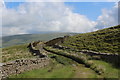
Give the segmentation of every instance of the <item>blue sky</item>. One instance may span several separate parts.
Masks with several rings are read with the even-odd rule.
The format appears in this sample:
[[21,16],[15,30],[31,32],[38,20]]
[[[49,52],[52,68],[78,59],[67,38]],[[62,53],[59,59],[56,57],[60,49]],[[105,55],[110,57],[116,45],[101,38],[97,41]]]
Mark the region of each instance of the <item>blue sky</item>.
[[[102,13],[102,9],[108,9],[108,10],[112,8],[115,4],[115,2],[66,2],[64,3],[67,7],[68,6],[72,8],[74,13],[78,13],[82,15],[86,15],[90,20],[96,20],[98,16],[100,16]],[[7,8],[11,8],[15,9],[21,4],[25,2],[6,2],[5,4]]]
[[16,8],[21,4],[25,2],[23,2],[5,2],[6,7],[9,8]]
[[106,9],[110,9],[114,6],[114,2],[66,2],[65,4],[69,6],[73,6],[73,10],[75,13],[79,13],[83,15],[86,15],[89,19],[94,20],[96,20],[99,15],[100,17],[101,13],[102,15],[101,10],[105,8]]

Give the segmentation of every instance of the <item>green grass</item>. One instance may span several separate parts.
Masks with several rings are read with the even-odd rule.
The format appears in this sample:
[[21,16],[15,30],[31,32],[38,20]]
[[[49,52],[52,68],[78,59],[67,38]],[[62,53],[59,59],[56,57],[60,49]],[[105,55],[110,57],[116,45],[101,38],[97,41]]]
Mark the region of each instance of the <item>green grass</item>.
[[79,50],[90,50],[99,52],[112,53],[120,53],[120,48],[119,50],[120,44],[120,25],[116,26],[113,27],[100,30],[99,30],[95,32],[86,33],[80,34],[73,36],[72,36],[65,41],[63,41],[65,42],[61,45],[66,46],[72,49]]
[[55,54],[67,57],[74,60],[74,61],[78,61],[76,62],[84,64],[87,62],[88,56],[87,56],[84,54],[80,54],[78,55],[74,53],[70,53],[66,51],[57,49],[50,47],[45,47],[43,48]]
[[104,71],[104,73],[102,75],[106,78],[119,78],[119,73],[120,69],[118,69],[114,67],[110,64],[106,62],[98,60],[90,60],[97,65],[97,66],[102,68]]
[[24,44],[22,45],[18,45],[4,48],[2,48],[2,62],[12,61],[12,60],[24,58],[30,58],[34,56],[32,55],[31,52],[30,53],[28,47],[27,49],[28,44]]
[[58,65],[58,63],[63,65],[66,66],[64,65],[68,66],[66,65],[76,64],[76,62],[71,59],[67,58],[66,57],[54,54],[50,54],[47,56],[52,57],[54,56],[56,58],[51,58],[54,59],[57,63]]
[[[80,60],[80,63],[82,61],[85,66],[91,69],[97,73],[101,75],[105,78],[118,78],[118,73],[120,70],[119,68],[116,68],[111,64],[101,60],[93,60],[92,57],[90,57],[84,54],[80,54],[79,52],[79,56],[77,56],[73,55],[72,58],[78,58],[76,59]],[[46,49],[47,49],[56,53],[56,54],[60,54],[64,56],[65,55],[69,56],[74,53],[75,54],[77,54],[73,52],[72,54],[72,52],[68,54],[68,52],[63,50],[56,49],[51,47],[46,47]],[[84,60],[81,60],[82,59]]]
[[[50,67],[48,67],[34,70],[27,72],[22,73],[24,74],[19,74],[18,76],[14,75],[15,76],[11,76],[11,78],[67,78],[72,77],[73,73],[71,70],[74,69],[70,66],[64,66],[57,64],[51,72],[48,71],[52,68]],[[61,69],[61,67],[62,67],[62,68]],[[65,74],[66,74],[66,75],[65,76]]]

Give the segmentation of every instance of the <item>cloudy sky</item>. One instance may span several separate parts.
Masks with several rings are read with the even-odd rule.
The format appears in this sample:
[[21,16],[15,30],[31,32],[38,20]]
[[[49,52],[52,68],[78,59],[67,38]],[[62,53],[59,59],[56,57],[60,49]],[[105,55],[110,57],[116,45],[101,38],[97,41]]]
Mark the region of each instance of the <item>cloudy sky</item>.
[[114,2],[5,2],[3,7],[2,5],[2,34],[3,36],[10,35],[22,34],[37,33],[45,31],[56,32],[73,32],[82,33],[89,32],[105,28],[116,25],[118,25],[118,4]]

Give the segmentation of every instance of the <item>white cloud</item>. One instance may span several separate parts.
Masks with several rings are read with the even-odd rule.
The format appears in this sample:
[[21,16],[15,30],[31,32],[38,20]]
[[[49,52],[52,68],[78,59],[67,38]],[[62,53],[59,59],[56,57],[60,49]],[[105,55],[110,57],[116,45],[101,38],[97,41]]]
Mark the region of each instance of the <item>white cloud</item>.
[[97,21],[92,21],[88,19],[85,15],[77,14],[79,13],[74,13],[70,7],[66,6],[65,6],[63,2],[59,3],[51,2],[42,2],[36,3],[30,2],[32,3],[25,3],[20,5],[17,9],[18,10],[12,9],[8,9],[4,7],[2,13],[3,11],[2,18],[2,26],[3,30],[2,31],[3,35],[13,35],[20,34],[33,33],[43,31],[54,31],[71,32],[84,32],[95,31],[101,28],[103,28],[113,26],[118,24],[118,8],[117,4],[110,10],[104,9],[102,10],[102,14],[99,16],[98,17]]
[[27,3],[20,5],[17,11],[13,9],[6,9],[6,7],[3,11],[3,20],[2,24],[3,28],[3,35],[10,35],[21,34],[34,32],[47,31],[55,31],[72,32],[86,32],[90,31],[95,30],[95,28],[96,22],[92,21],[89,20],[85,15],[81,15],[76,13],[73,13],[71,9],[68,7],[64,5],[64,3],[60,2],[62,3],[49,2],[51,3],[45,2],[35,3],[31,2],[33,3]]
[[103,9],[102,10],[102,15],[99,16],[97,22],[97,27],[98,27],[101,28],[99,27],[103,28],[104,26],[104,28],[112,26],[118,25],[118,4],[116,4],[111,10]]
[[0,0],[0,38],[2,35],[2,8],[4,7],[4,3],[3,0]]

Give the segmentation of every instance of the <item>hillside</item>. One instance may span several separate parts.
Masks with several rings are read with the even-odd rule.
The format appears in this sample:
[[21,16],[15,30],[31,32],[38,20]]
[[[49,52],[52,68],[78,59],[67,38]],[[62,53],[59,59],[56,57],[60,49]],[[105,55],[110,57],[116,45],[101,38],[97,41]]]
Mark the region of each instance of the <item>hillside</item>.
[[[48,57],[46,58],[50,59],[51,63],[50,65],[46,66],[42,67],[44,68],[35,69],[28,71],[26,71],[22,73],[17,75],[18,76],[14,75],[9,76],[9,78],[26,78],[24,79],[29,78],[42,78],[40,77],[45,78],[75,78],[73,77],[78,78],[98,78],[103,77],[99,75],[92,70],[88,68],[87,68],[83,65],[82,64],[78,64],[78,63],[70,59],[59,55],[53,54],[49,52],[47,52]],[[34,59],[38,59],[38,57],[32,55],[30,51],[29,53],[29,48],[27,48],[28,44],[24,44],[20,45],[17,45],[5,48],[2,48],[2,57],[3,63],[5,62],[9,63],[11,61],[13,62],[15,59],[17,62],[18,58],[19,60],[26,59],[31,60],[32,58]],[[25,63],[20,66],[25,67],[26,64]],[[9,64],[8,65],[8,66],[12,64],[11,63]],[[51,58],[53,57],[55,56],[55,58]],[[77,74],[81,74],[80,76]],[[17,65],[19,65],[18,63]],[[29,66],[28,64],[27,66]],[[16,67],[15,69],[17,69]],[[64,75],[65,74],[67,75]]]
[[72,34],[74,35],[76,33],[44,33],[42,34],[30,34],[18,35],[8,36],[2,37],[2,46],[0,44],[0,47],[8,47],[9,46],[16,45],[20,44],[29,43],[33,41],[41,40],[42,41],[47,41],[57,37],[61,37],[65,35]]
[[[102,54],[101,56],[101,53],[96,55],[94,54],[90,55],[90,54],[91,53],[87,54],[78,50],[90,50],[98,52],[104,52],[115,53],[119,53],[119,49],[118,49],[120,42],[119,44],[120,36],[120,26],[115,26],[110,28],[99,30],[95,32],[86,33],[82,34],[78,34],[73,36],[67,37],[66,36],[61,39],[58,38],[47,41],[48,44],[52,44],[50,45],[46,45],[46,42],[43,42],[39,41],[28,44],[17,45],[5,48],[2,48],[2,57],[3,62],[8,63],[8,65],[3,66],[5,70],[4,69],[5,74],[7,74],[13,72],[8,69],[15,67],[16,73],[8,76],[10,78],[56,78],[102,78],[106,79],[106,80],[110,78],[115,78],[115,79],[119,78],[118,73],[120,69],[118,63],[119,63],[118,59],[119,55],[117,54],[108,54],[110,55]],[[43,65],[38,65],[46,62],[42,61],[46,59],[45,58],[49,60],[50,64],[46,64],[46,66],[40,67]],[[27,67],[29,66],[30,71],[26,71],[26,67]],[[43,57],[40,57],[41,54],[46,56]],[[22,71],[22,73],[18,74],[19,71]],[[61,45],[63,46],[59,47],[56,46],[59,46]],[[60,48],[63,47],[65,47],[66,45],[66,48]],[[40,63],[39,60],[39,59],[41,59]],[[30,63],[29,65],[27,64]],[[39,66],[37,67],[34,66]],[[55,40],[55,44],[54,42]]]
[[72,49],[79,50],[90,50],[98,52],[111,53],[120,53],[120,48],[119,50],[120,44],[120,25],[116,26],[100,30],[93,32],[80,34],[73,36],[69,37],[66,41],[63,41],[65,42],[61,45],[66,46]]
[[[42,78],[40,77],[47,78],[117,78],[118,76],[118,69],[114,67],[109,63],[101,60],[96,60],[93,58],[85,54],[82,54],[78,52],[75,53],[79,55],[78,57],[80,58],[80,63],[79,63],[76,61],[67,57],[59,55],[58,54],[73,54],[72,58],[73,57],[75,56],[74,53],[76,52],[69,52],[65,50],[53,49],[51,47],[51,50],[54,52],[45,51],[44,52],[49,56],[46,58],[49,58],[51,62],[52,61],[50,65],[46,66],[42,67],[44,68],[35,69],[28,71],[26,71],[20,74],[8,76],[11,78]],[[21,59],[21,60],[25,58],[30,59],[35,58],[37,59],[38,57],[33,56],[29,50],[29,48],[27,48],[28,44],[24,44],[22,45],[18,45],[5,48],[2,49],[2,52],[3,62],[13,61],[17,59]],[[83,61],[86,63],[81,64],[81,61]],[[100,74],[98,73],[102,71],[105,71]],[[24,67],[25,64],[21,64],[24,65],[21,67]],[[54,53],[55,52],[57,52],[57,54],[55,54]],[[113,72],[114,74],[114,75],[112,74]],[[89,65],[91,66],[86,66]],[[17,65],[19,65],[18,63]],[[16,67],[15,69],[17,69]],[[59,75],[60,74],[62,75]],[[65,74],[67,75],[64,75]]]

